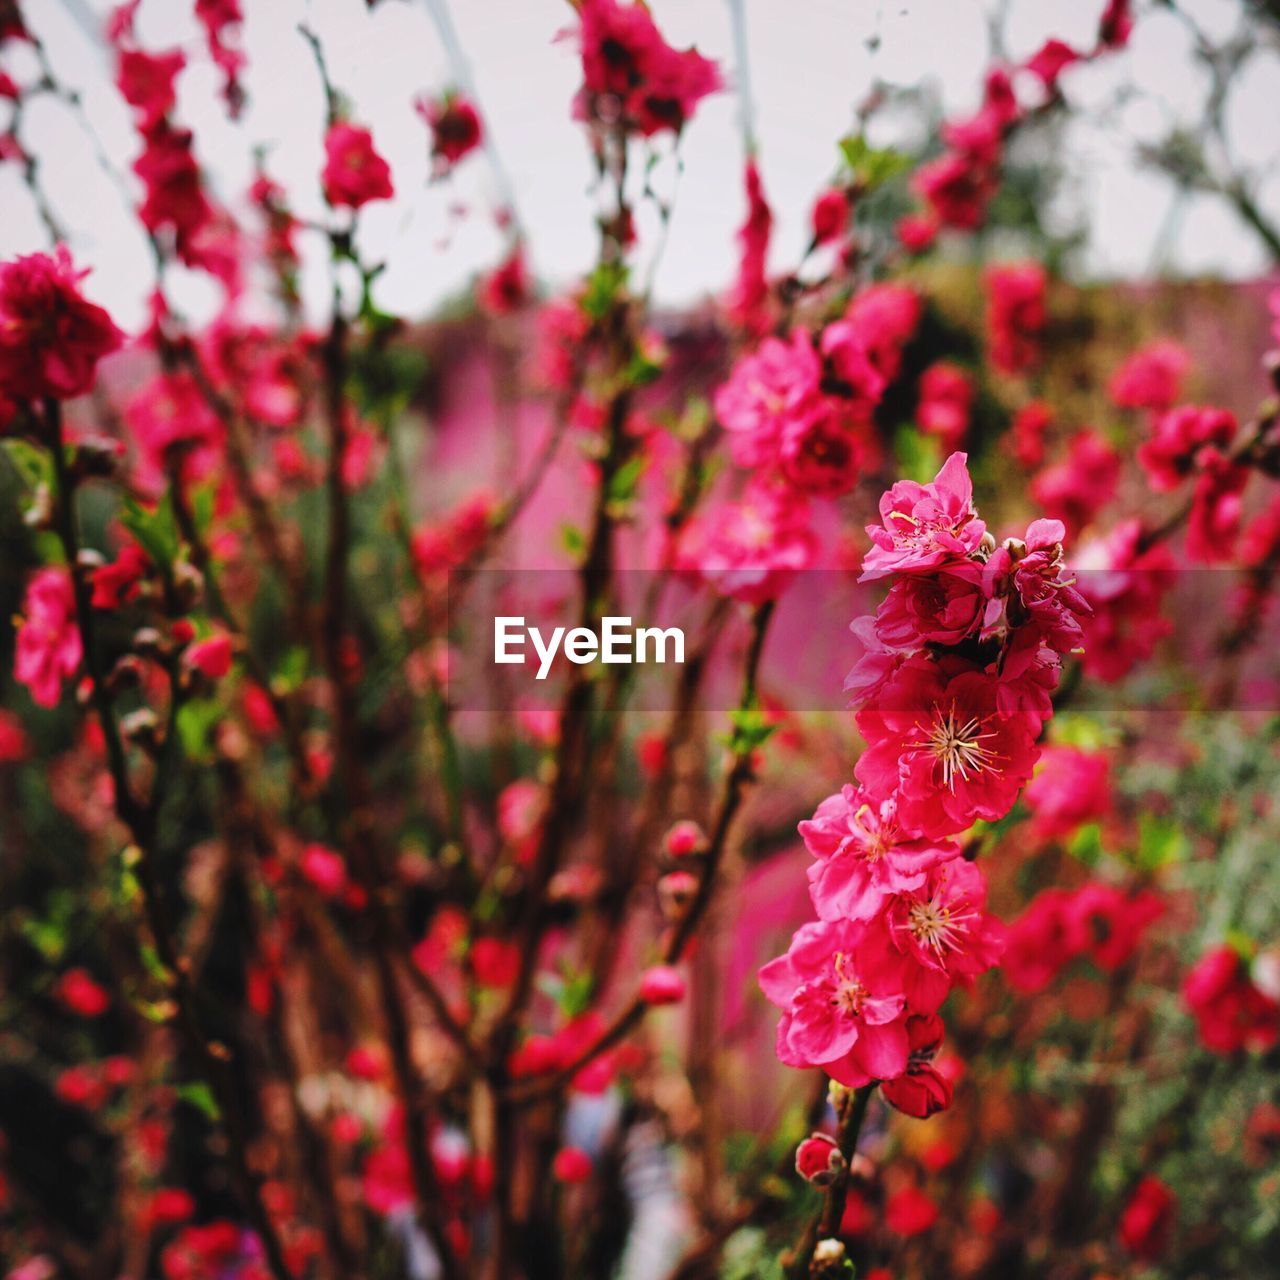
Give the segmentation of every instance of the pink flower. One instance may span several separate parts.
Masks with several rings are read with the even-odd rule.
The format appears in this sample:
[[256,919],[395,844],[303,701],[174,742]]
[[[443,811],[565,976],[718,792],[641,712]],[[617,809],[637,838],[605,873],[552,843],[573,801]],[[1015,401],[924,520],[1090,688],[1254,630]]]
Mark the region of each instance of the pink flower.
[[762,333],[769,325],[768,306],[767,254],[773,225],[773,216],[765,195],[758,167],[754,159],[749,159],[743,174],[748,206],[747,216],[737,234],[740,252],[737,280],[727,303],[730,316],[751,334]]
[[1068,837],[1084,824],[1106,816],[1110,811],[1112,801],[1110,791],[1110,758],[1105,751],[1089,752],[1070,746],[1048,746],[1043,749],[1036,773],[1024,791],[1024,799],[1033,816],[1032,827],[1038,839],[1050,840]]
[[177,49],[157,54],[150,54],[134,48],[119,51],[116,83],[123,97],[138,114],[139,128],[145,131],[169,114],[176,104],[175,80],[186,64],[185,55]]
[[493,937],[480,937],[473,942],[470,949],[470,961],[472,971],[478,984],[495,990],[502,990],[510,987],[518,975],[520,964],[520,949],[516,943]]
[[893,894],[921,888],[930,869],[959,855],[959,848],[951,841],[933,841],[916,838],[898,823],[895,799],[872,802],[866,793],[847,784],[840,792],[821,801],[812,818],[799,824],[799,833],[815,861],[808,871],[812,901],[820,919],[831,921],[843,919],[871,920]]
[[34,702],[45,708],[55,707],[60,699],[63,680],[73,677],[79,668],[83,654],[71,579],[65,569],[48,567],[36,571],[28,581],[20,623],[16,637],[14,676],[18,682],[26,685]]
[[1075,534],[1087,526],[1098,512],[1111,501],[1119,479],[1121,460],[1119,453],[1095,430],[1086,429],[1077,433],[1071,441],[1067,459],[1043,471],[1032,480],[1031,493],[1048,515],[1062,521],[1070,533]]
[[652,1006],[677,1003],[683,1000],[686,988],[684,980],[678,970],[668,965],[658,965],[647,968],[642,975],[639,987],[639,997],[646,1004]]
[[1057,89],[1057,81],[1064,70],[1082,59],[1083,55],[1059,39],[1051,38],[1025,63],[1025,67],[1042,82],[1046,89],[1051,91]]
[[938,361],[927,369],[921,378],[916,419],[922,431],[939,438],[943,448],[951,452],[962,444],[968,431],[975,390],[971,376],[951,361]]
[[819,359],[807,331],[797,329],[788,341],[768,337],[755,352],[737,361],[728,380],[717,390],[714,399],[716,413],[729,435],[734,462],[743,467],[757,467],[775,458],[784,424],[800,415],[818,393],[821,370]]
[[1046,272],[1036,261],[998,265],[989,269],[984,278],[987,294],[986,324],[991,360],[996,369],[1005,374],[1015,374],[1033,367],[1039,358],[1039,339],[1046,323]]
[[904,963],[881,924],[843,920],[806,924],[794,935],[788,953],[766,964],[758,973],[761,986],[769,1000],[783,1011],[777,1034],[777,1056],[786,1064],[799,1067],[820,1066],[833,1078],[852,1088],[874,1080],[895,1078],[906,1070],[910,1046],[905,1028]]
[[1227,410],[1197,406],[1182,406],[1165,413],[1155,421],[1152,438],[1138,445],[1137,458],[1154,490],[1158,492],[1169,492],[1178,488],[1194,471],[1197,454],[1206,446],[1221,448],[1228,446],[1235,437],[1238,425],[1235,416]]
[[935,243],[938,232],[938,224],[933,218],[925,214],[906,214],[898,220],[895,230],[899,241],[908,253],[919,254],[926,252]]
[[495,316],[507,315],[519,309],[528,300],[530,285],[522,245],[516,243],[501,264],[480,281],[477,292],[478,301],[484,310]]
[[371,131],[340,120],[331,126],[325,140],[326,161],[322,174],[322,181],[325,197],[330,206],[357,209],[373,201],[391,198],[394,194],[390,170],[385,160],[375,151]]
[[845,1166],[845,1160],[835,1140],[825,1133],[813,1133],[799,1144],[796,1151],[795,1164],[797,1173],[809,1183],[819,1186],[827,1186]]
[[335,899],[341,895],[347,886],[346,864],[341,854],[319,843],[309,843],[304,848],[298,862],[299,871],[306,880],[313,885],[322,896],[328,899]]
[[935,1013],[942,1004],[955,981],[966,985],[999,961],[1004,949],[1004,926],[986,911],[987,886],[982,872],[975,863],[955,858],[931,869],[924,885],[898,895],[889,906],[888,923],[896,946],[915,962],[907,969],[906,992],[910,1008],[917,1013]]
[[1159,640],[1171,630],[1170,624],[1160,617],[1160,604],[1173,579],[1175,564],[1169,549],[1161,543],[1146,552],[1141,549],[1143,530],[1137,518],[1121,522],[1103,539],[1088,544],[1077,555],[1073,564],[1081,593],[1093,608],[1093,616],[1086,621],[1084,667],[1087,676],[1109,682],[1118,680],[1153,653]]
[[1020,408],[1014,416],[1011,429],[1013,455],[1021,466],[1029,470],[1037,468],[1043,463],[1045,456],[1045,434],[1054,422],[1055,412],[1045,401],[1033,400]]
[[1113,972],[1129,962],[1136,951],[1148,926],[1164,914],[1166,903],[1153,890],[1143,890],[1131,895],[1112,883],[1092,881],[1075,890],[1067,909],[1081,935],[1089,958],[1104,972]]
[[441,170],[451,167],[480,146],[483,138],[483,131],[478,111],[470,101],[458,93],[448,93],[437,99],[422,98],[415,102],[415,109],[428,125],[432,136],[432,154]]
[[36,253],[0,264],[0,396],[18,400],[69,399],[89,391],[98,361],[121,346],[124,337],[105,310],[86,300],[77,287],[87,272],[77,272],[65,247],[60,245],[53,254]]
[[816,540],[809,527],[804,503],[782,492],[759,485],[750,486],[739,501],[710,509],[684,530],[676,551],[676,565],[683,573],[697,575],[719,593],[754,605],[778,597],[796,573],[810,567],[816,553]]
[[994,822],[1009,811],[1037,761],[1038,751],[1026,717],[1002,718],[997,707],[1000,680],[957,659],[932,660],[918,656],[905,662],[886,683],[872,706],[864,707],[855,718],[868,746],[855,765],[855,774],[872,795],[886,797],[897,793],[897,814],[904,827],[926,837],[946,836],[966,829],[978,818]]
[[1113,375],[1108,386],[1108,395],[1116,406],[1123,408],[1145,409],[1160,412],[1168,410],[1179,397],[1182,380],[1190,366],[1190,356],[1180,344],[1170,340],[1157,340],[1135,351]]
[[905,575],[895,582],[874,616],[877,641],[891,649],[914,653],[928,644],[953,646],[976,634],[982,626],[989,600],[983,588],[983,567],[974,561],[961,561],[941,569],[934,575]]
[[1242,496],[1250,476],[1249,467],[1230,460],[1213,447],[1204,447],[1197,456],[1199,471],[1194,488],[1192,506],[1188,521],[1185,548],[1188,559],[1203,564],[1221,563],[1232,558],[1241,523],[1243,502]]
[[934,569],[950,560],[967,557],[978,548],[986,529],[974,507],[966,453],[954,453],[948,458],[933,481],[923,485],[909,479],[896,482],[880,500],[881,526],[866,527],[873,546],[864,558],[860,581],[874,580],[895,572],[913,572]]
[[145,196],[138,213],[140,221],[153,234],[172,233],[177,250],[186,262],[198,234],[214,216],[214,210],[203,190],[200,171],[193,152],[192,130],[175,128],[166,117],[144,132],[144,150],[132,167],[145,186]]
[[701,826],[695,821],[685,819],[676,822],[667,832],[663,839],[663,849],[668,856],[677,859],[704,852],[707,846],[707,838]]
[[1068,963],[1083,952],[1087,940],[1082,928],[1084,921],[1071,910],[1072,896],[1064,889],[1050,888],[1038,894],[1019,918],[1008,925],[1002,970],[1010,986],[1022,994],[1035,994],[1045,989]]
[[581,6],[579,33],[584,82],[575,102],[575,115],[607,125],[618,120],[648,137],[668,130],[679,134],[701,99],[722,87],[717,65],[692,49],[678,51],[666,43],[645,6],[611,0],[586,0]]
[[158,374],[125,405],[124,418],[141,456],[141,479],[148,489],[156,491],[162,488],[169,470],[176,467],[187,480],[203,479],[216,466],[225,437],[223,423],[208,403],[196,379],[188,372]]
[[939,157],[921,166],[914,176],[912,187],[927,204],[936,223],[963,230],[973,230],[980,226],[985,216],[986,206],[994,193],[996,184],[989,167],[974,156],[957,151],[946,151]]
[[1118,1233],[1121,1245],[1134,1257],[1144,1262],[1157,1262],[1169,1248],[1177,1207],[1177,1199],[1170,1187],[1154,1175],[1146,1174],[1139,1180],[1120,1218]]
[[225,676],[230,671],[232,656],[231,638],[227,633],[219,631],[189,644],[183,654],[183,664],[190,670],[197,671],[208,679],[215,680]]
[[1107,7],[1100,19],[1098,39],[1100,48],[1121,48],[1127,44],[1133,27],[1133,18],[1131,12],[1131,0],[1109,0]]
[[887,384],[893,382],[900,372],[903,349],[914,335],[919,323],[922,307],[919,295],[911,287],[901,284],[884,282],[870,285],[857,293],[845,314],[854,335]]
[[1207,950],[1187,975],[1182,986],[1182,999],[1195,1018],[1201,1043],[1213,1053],[1228,1055],[1243,1050],[1264,1051],[1272,1047],[1280,1036],[1280,1005],[1262,993],[1252,982],[1248,964],[1234,947],[1223,944]]

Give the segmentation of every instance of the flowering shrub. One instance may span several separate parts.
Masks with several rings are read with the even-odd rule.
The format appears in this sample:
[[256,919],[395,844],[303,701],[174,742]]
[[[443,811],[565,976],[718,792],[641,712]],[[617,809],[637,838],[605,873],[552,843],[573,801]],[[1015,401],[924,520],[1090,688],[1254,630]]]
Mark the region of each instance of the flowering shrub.
[[[78,103],[16,4],[0,2],[0,82],[14,158],[54,243],[0,263],[0,439],[8,612],[0,754],[6,915],[0,931],[0,1242],[9,1280],[62,1276],[335,1280],[339,1277],[966,1277],[1263,1276],[1278,1251],[1280,987],[1273,625],[1280,538],[1280,334],[1262,314],[1229,353],[1139,322],[1169,307],[1076,290],[1008,215],[1020,138],[1067,111],[1075,72],[1122,55],[1138,16],[1125,0],[1101,4],[1087,48],[1058,39],[976,75],[981,105],[915,149],[882,148],[873,98],[806,209],[802,260],[781,266],[759,147],[748,131],[736,274],[696,320],[653,312],[643,263],[672,214],[659,180],[710,101],[747,79],[664,35],[662,6],[578,0],[561,42],[578,86],[565,107],[594,163],[599,252],[585,277],[547,297],[514,207],[494,208],[499,255],[474,285],[474,315],[421,327],[384,311],[365,218],[410,185],[334,78],[323,40],[302,28],[322,90],[313,219],[298,214],[264,153],[241,200],[214,190],[185,114],[184,77],[203,64],[232,123],[247,104],[238,0],[195,0],[196,44],[150,49],[135,0],[112,13],[104,36],[138,151],[120,182],[155,259],[147,325],[127,337],[99,304],[20,131],[33,98]],[[460,217],[450,185],[497,144],[462,59],[414,98],[425,185]],[[575,650],[629,610],[639,624],[679,622],[680,653],[649,668]],[[528,619],[547,670],[496,661],[494,623]],[[218,300],[205,323],[181,315],[175,282],[195,276]],[[302,272],[318,256],[332,274],[328,309],[303,306]]]

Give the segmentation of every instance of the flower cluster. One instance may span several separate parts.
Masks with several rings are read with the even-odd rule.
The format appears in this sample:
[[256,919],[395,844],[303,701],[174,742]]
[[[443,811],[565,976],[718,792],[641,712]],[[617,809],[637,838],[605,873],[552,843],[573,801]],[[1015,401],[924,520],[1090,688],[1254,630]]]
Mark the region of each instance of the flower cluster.
[[868,651],[848,680],[867,747],[854,769],[858,783],[825,800],[799,831],[811,855],[810,890],[818,921],[801,927],[786,954],[763,967],[759,979],[768,998],[782,1010],[777,1043],[779,1057],[791,1066],[819,1066],[846,1087],[881,1081],[890,1103],[914,1115],[928,1115],[950,1103],[950,1085],[931,1063],[943,1035],[937,1014],[951,987],[968,983],[998,961],[1004,946],[1004,929],[986,909],[986,879],[955,838],[979,819],[995,821],[1008,813],[1036,763],[1038,734],[1049,715],[1061,655],[1079,649],[1088,606],[1064,575],[1060,523],[1037,520],[1024,537],[997,546],[974,508],[966,455],[953,453],[932,483],[898,482],[880,501],[882,524],[867,528],[873,544],[863,563],[863,580],[893,579],[877,613],[853,624]]

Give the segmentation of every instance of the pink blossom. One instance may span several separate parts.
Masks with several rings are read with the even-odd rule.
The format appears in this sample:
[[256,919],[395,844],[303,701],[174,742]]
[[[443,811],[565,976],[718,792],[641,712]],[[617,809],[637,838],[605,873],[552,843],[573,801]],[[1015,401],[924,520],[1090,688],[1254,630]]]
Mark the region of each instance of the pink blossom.
[[175,79],[187,64],[184,54],[176,49],[163,53],[151,54],[135,49],[124,49],[119,52],[116,83],[123,97],[138,114],[139,129],[147,130],[172,111],[176,103]]
[[882,1082],[881,1091],[886,1101],[896,1109],[915,1118],[924,1119],[950,1107],[953,1094],[952,1081],[933,1064],[943,1036],[942,1020],[934,1013],[909,1016],[906,1024],[910,1051],[907,1070],[894,1080]]
[[982,626],[988,605],[988,594],[984,591],[982,566],[973,561],[959,561],[931,575],[904,575],[895,582],[875,615],[875,630],[878,641],[890,649],[912,652],[931,644],[953,646],[976,634]]
[[60,245],[52,255],[39,253],[0,263],[0,397],[16,400],[69,399],[87,392],[92,384],[98,361],[121,347],[123,336],[106,311],[85,299],[78,287],[87,272],[76,270],[66,248]]
[[226,675],[231,667],[232,649],[230,636],[225,632],[217,631],[190,644],[183,654],[183,664],[190,670],[197,671],[208,679],[216,680]]
[[1204,447],[1226,448],[1235,437],[1238,427],[1236,417],[1227,410],[1197,406],[1181,406],[1162,415],[1155,421],[1152,437],[1138,446],[1137,457],[1154,491],[1171,492],[1193,473],[1197,455]]
[[864,707],[855,718],[868,746],[855,765],[855,774],[873,796],[887,797],[897,792],[897,813],[903,826],[925,837],[939,837],[965,830],[978,818],[994,822],[1008,812],[1033,768],[1039,752],[1025,717],[1002,718],[997,707],[1000,680],[953,657],[939,661],[917,656],[906,661],[885,684],[872,706]]
[[867,526],[867,532],[874,544],[865,557],[860,581],[874,580],[895,572],[915,572],[936,568],[951,559],[967,557],[978,548],[986,528],[974,508],[966,453],[954,453],[947,459],[933,481],[923,485],[909,479],[896,482],[880,500],[881,526]]
[[820,193],[813,206],[810,217],[813,244],[817,246],[825,245],[841,237],[848,227],[852,210],[851,203],[847,192],[838,188],[831,188]]
[[466,97],[454,92],[435,99],[421,98],[415,102],[415,109],[430,128],[432,139],[432,154],[440,171],[447,170],[480,146],[483,139],[483,129],[478,111]]
[[938,438],[944,450],[953,451],[963,443],[968,431],[975,390],[972,377],[952,361],[937,361],[927,369],[921,378],[916,418],[921,431]]
[[1105,751],[1088,752],[1076,747],[1054,745],[1043,748],[1036,774],[1024,791],[1024,799],[1033,816],[1032,828],[1039,839],[1050,840],[1068,837],[1084,824],[1106,816],[1111,806],[1110,777],[1110,758]]
[[889,926],[895,943],[914,963],[907,968],[905,992],[911,1009],[917,1013],[937,1012],[954,982],[968,983],[998,962],[1004,950],[1004,927],[986,911],[987,886],[978,864],[957,857],[931,869],[924,884],[896,895],[888,909]]
[[769,325],[768,302],[767,258],[774,217],[765,196],[759,169],[754,159],[749,159],[744,170],[744,182],[747,199],[747,215],[737,234],[740,256],[736,282],[726,305],[733,319],[750,333],[757,334],[764,332]]
[[298,865],[302,876],[315,887],[324,898],[335,899],[345,890],[347,883],[346,864],[341,854],[319,843],[308,843],[303,850]]
[[1248,963],[1235,948],[1225,944],[1211,948],[1203,954],[1187,975],[1182,986],[1183,1001],[1194,1017],[1202,1044],[1212,1052],[1227,1055],[1243,1050],[1264,1051],[1272,1047],[1280,1037],[1280,1005],[1261,992],[1252,981]]
[[1066,68],[1081,60],[1083,55],[1059,39],[1051,38],[1023,65],[1041,81],[1047,90],[1056,90],[1059,77]]
[[1135,351],[1113,375],[1108,386],[1108,395],[1114,404],[1122,408],[1146,409],[1161,412],[1168,410],[1178,398],[1182,381],[1191,363],[1190,356],[1180,344],[1170,340],[1157,340]]
[[1000,264],[989,269],[984,276],[987,298],[986,324],[991,360],[996,369],[1005,374],[1016,374],[1033,367],[1039,358],[1039,340],[1047,320],[1045,295],[1048,282],[1044,268],[1037,262]]
[[889,281],[870,285],[856,293],[845,315],[854,335],[887,384],[893,382],[900,372],[903,349],[917,331],[922,310],[920,296],[909,286]]
[[668,965],[656,965],[645,970],[641,977],[639,988],[639,998],[646,1004],[652,1006],[677,1003],[684,999],[686,989],[684,979],[676,968]]
[[325,140],[326,161],[322,174],[322,181],[325,197],[330,206],[358,209],[371,202],[391,198],[394,194],[390,169],[385,160],[376,152],[370,130],[339,120],[330,127]]
[[952,841],[919,839],[898,822],[895,798],[874,802],[865,792],[846,784],[839,793],[826,798],[818,806],[812,818],[799,824],[799,833],[815,861],[809,869],[810,892],[817,915],[824,920],[868,920],[877,914],[891,895],[921,888],[930,869],[959,855],[959,849]]
[[76,674],[82,660],[82,642],[76,619],[76,607],[71,579],[63,568],[48,567],[35,571],[29,580],[22,608],[22,619],[16,634],[14,676],[19,683],[26,685],[34,702],[45,709],[56,706],[61,696],[62,682]]
[[1048,515],[1063,521],[1070,533],[1076,534],[1089,525],[1095,516],[1113,497],[1119,479],[1121,460],[1119,453],[1095,430],[1085,428],[1073,437],[1065,460],[1040,472],[1032,481],[1031,493]]
[[1015,415],[1011,427],[1011,440],[1013,455],[1021,466],[1029,470],[1037,468],[1043,463],[1045,456],[1045,436],[1055,419],[1054,410],[1045,401],[1033,400],[1021,407]]
[[894,1078],[907,1070],[909,1043],[905,1027],[904,962],[881,925],[842,920],[806,924],[794,935],[788,952],[760,969],[759,982],[769,1000],[783,1011],[777,1034],[777,1056],[786,1064],[799,1067],[820,1066],[838,1082],[856,1088],[873,1080]]
[[828,1185],[845,1166],[845,1161],[836,1141],[827,1134],[813,1133],[798,1145],[795,1158],[795,1167],[798,1174],[808,1182],[820,1186]]

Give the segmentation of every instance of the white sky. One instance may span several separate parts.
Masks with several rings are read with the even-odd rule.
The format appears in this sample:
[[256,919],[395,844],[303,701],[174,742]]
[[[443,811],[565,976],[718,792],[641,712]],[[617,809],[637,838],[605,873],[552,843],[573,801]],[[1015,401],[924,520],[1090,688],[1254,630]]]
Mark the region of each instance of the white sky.
[[[363,212],[361,238],[366,254],[387,260],[377,297],[386,309],[421,317],[495,260],[502,240],[485,212],[497,189],[487,160],[472,158],[452,185],[428,186],[427,135],[410,101],[456,81],[424,0],[384,0],[371,15],[363,0],[245,0],[249,106],[238,126],[227,122],[217,97],[219,76],[203,56],[189,0],[142,0],[138,35],[148,50],[182,44],[192,62],[179,81],[178,118],[196,130],[197,153],[223,201],[237,200],[250,181],[253,144],[270,147],[269,171],[286,186],[298,214],[319,218],[322,102],[319,83],[296,24],[307,19],[325,43],[333,76],[393,167],[398,198]],[[934,79],[949,113],[973,108],[987,57],[986,0],[747,0],[751,75],[766,188],[778,219],[773,266],[792,264],[807,234],[807,207],[835,163],[834,143],[875,75],[903,85]],[[540,279],[564,284],[589,267],[594,252],[590,162],[581,132],[568,118],[578,73],[573,49],[552,39],[572,18],[565,0],[451,0],[453,19],[474,75],[482,110],[512,185]],[[1172,187],[1134,163],[1134,140],[1160,138],[1171,120],[1195,123],[1206,87],[1190,56],[1190,36],[1173,16],[1156,12],[1140,20],[1131,50],[1097,65],[1069,70],[1063,81],[1068,98],[1083,107],[1105,101],[1129,78],[1145,92],[1111,130],[1073,124],[1067,157],[1076,181],[1067,199],[1087,211],[1093,228],[1085,265],[1093,276],[1149,274],[1171,207]],[[42,159],[42,174],[80,260],[94,268],[90,289],[127,328],[140,325],[151,273],[149,253],[74,116],[52,99],[30,109],[21,136]],[[685,139],[675,214],[656,279],[655,298],[666,305],[694,301],[725,286],[736,265],[734,233],[742,217],[742,146],[736,95],[730,91],[703,102]],[[26,0],[27,21],[42,35],[59,76],[83,92],[87,113],[115,167],[125,171],[139,148],[126,108],[113,89],[106,51],[83,28],[108,10],[105,0]],[[1198,197],[1182,209],[1163,265],[1181,272],[1247,278],[1269,266],[1257,240],[1215,199]],[[1241,161],[1262,168],[1277,156],[1276,102],[1280,100],[1280,53],[1260,49],[1231,92],[1230,141]],[[1089,44],[1104,0],[1013,0],[1008,36],[1013,57],[1026,56],[1048,35]],[[652,9],[673,44],[695,43],[735,80],[732,34],[726,0],[653,0]],[[0,255],[43,248],[47,239],[13,165],[0,166]],[[1184,0],[1207,31],[1225,34],[1238,12],[1237,0]],[[303,293],[318,313],[327,297],[323,244],[312,236]],[[206,280],[180,279],[173,293],[194,317],[207,314],[216,296]],[[1280,222],[1280,175],[1273,172],[1262,202]],[[26,72],[21,47],[12,46],[5,65],[16,75]],[[676,175],[668,163],[654,182],[667,190]],[[866,40],[878,30],[882,42],[873,56]],[[460,220],[449,211],[460,202],[472,211]]]

